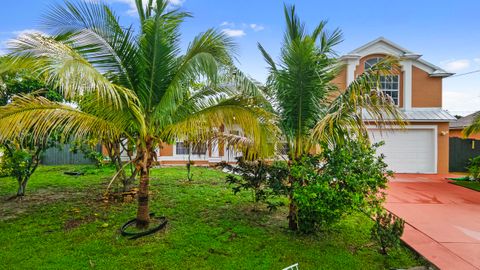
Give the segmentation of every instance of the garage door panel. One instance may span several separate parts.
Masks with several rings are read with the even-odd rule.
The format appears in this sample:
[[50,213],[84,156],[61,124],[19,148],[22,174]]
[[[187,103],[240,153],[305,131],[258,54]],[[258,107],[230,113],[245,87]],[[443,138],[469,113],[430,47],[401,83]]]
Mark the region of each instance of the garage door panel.
[[377,150],[378,154],[383,153],[385,156],[385,162],[389,165],[389,169],[399,173],[435,173],[436,168],[436,158],[435,143],[436,137],[433,129],[408,129],[404,130],[387,131],[371,130],[369,131],[370,137],[372,142],[384,141],[386,143]]

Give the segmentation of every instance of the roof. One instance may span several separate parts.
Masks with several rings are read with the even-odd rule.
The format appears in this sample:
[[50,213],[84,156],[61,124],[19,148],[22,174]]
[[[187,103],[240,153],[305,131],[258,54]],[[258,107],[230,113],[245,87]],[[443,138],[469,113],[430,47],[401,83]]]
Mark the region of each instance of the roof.
[[476,112],[471,114],[464,117],[458,119],[450,124],[450,129],[462,129],[472,124],[476,117],[480,116],[480,111],[478,111]]
[[[456,120],[456,118],[446,111],[442,109],[438,108],[413,108],[415,109],[408,110],[400,109],[403,120],[411,122],[451,122]],[[363,111],[363,119],[367,121],[371,120],[375,120],[367,113],[369,112]]]
[[416,66],[428,72],[431,77],[448,77],[455,74],[446,71],[443,69],[431,63],[421,59],[421,55],[404,48],[397,44],[383,37],[380,37],[360,47],[355,49],[347,54],[340,58],[345,59],[360,58],[367,55],[377,53],[383,53],[393,55],[397,57],[402,58],[411,59]]

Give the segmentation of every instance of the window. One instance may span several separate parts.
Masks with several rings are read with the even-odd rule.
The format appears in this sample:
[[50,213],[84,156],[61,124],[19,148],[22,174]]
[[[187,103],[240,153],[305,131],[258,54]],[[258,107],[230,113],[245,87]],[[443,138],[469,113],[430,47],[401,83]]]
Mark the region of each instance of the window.
[[176,154],[179,155],[188,155],[188,150],[187,145],[183,142],[177,142],[176,145]]
[[[380,82],[379,86],[381,91],[385,94],[392,98],[393,101],[395,105],[399,105],[399,75],[386,75],[384,76],[380,76]],[[380,57],[375,57],[369,59],[365,61],[365,65],[364,66],[365,70],[372,68],[375,64],[382,60],[382,58]]]
[[192,154],[195,155],[205,155],[207,150],[207,144],[203,143],[204,144],[197,144],[192,146]]
[[[194,155],[205,155],[207,151],[207,144],[203,143],[205,144],[201,144],[193,145],[191,147],[191,154]],[[182,142],[177,142],[176,145],[176,155],[188,155],[189,153],[189,148],[188,143]]]

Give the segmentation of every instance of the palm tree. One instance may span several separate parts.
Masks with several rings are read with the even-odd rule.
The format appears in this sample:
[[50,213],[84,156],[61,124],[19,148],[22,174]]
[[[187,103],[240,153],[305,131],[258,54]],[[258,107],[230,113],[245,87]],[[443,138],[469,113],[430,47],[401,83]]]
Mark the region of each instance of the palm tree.
[[[335,144],[351,138],[364,139],[368,140],[366,123],[362,119],[362,112],[366,112],[378,120],[371,123],[382,126],[392,122],[400,124],[400,114],[390,99],[377,89],[379,76],[383,74],[388,74],[396,64],[395,59],[387,59],[358,77],[345,89],[339,89],[332,81],[343,67],[334,51],[334,47],[342,41],[342,35],[339,29],[329,32],[325,28],[326,22],[322,21],[314,28],[313,32],[308,33],[305,26],[296,15],[294,6],[284,6],[286,25],[279,63],[275,63],[273,59],[259,43],[258,46],[269,66],[269,75],[267,86],[272,96],[272,102],[279,114],[279,119],[284,138],[289,146],[289,159],[294,160],[309,152],[320,142]],[[296,208],[290,193],[289,228],[297,230],[297,221]]]
[[471,124],[463,129],[462,134],[466,137],[470,136],[472,134],[480,132],[480,114],[479,114],[475,116],[474,119]]
[[[94,2],[67,3],[53,7],[43,20],[43,24],[51,35],[29,34],[20,37],[10,44],[11,50],[9,67],[28,67],[47,78],[47,82],[61,90],[65,98],[78,106],[48,101],[40,96],[30,95],[16,96],[9,105],[0,108],[0,141],[15,137],[22,130],[29,130],[34,137],[40,139],[45,137],[56,128],[61,128],[63,133],[75,138],[94,138],[115,142],[124,137],[136,143],[136,153],[133,163],[140,176],[138,195],[137,228],[146,228],[149,224],[149,174],[156,157],[155,148],[162,142],[172,142],[177,138],[196,138],[199,142],[217,138],[221,135],[218,128],[222,125],[240,125],[246,134],[244,140],[237,140],[235,145],[241,149],[255,150],[262,154],[270,149],[269,145],[260,143],[262,139],[272,136],[273,128],[272,116],[258,87],[234,66],[235,45],[229,37],[213,29],[200,34],[190,43],[185,53],[180,54],[180,24],[191,14],[169,7],[166,0],[149,0],[146,6],[136,0],[140,29],[136,32],[132,26],[125,28],[120,25],[117,17],[107,5]],[[205,87],[196,87],[199,82]]]

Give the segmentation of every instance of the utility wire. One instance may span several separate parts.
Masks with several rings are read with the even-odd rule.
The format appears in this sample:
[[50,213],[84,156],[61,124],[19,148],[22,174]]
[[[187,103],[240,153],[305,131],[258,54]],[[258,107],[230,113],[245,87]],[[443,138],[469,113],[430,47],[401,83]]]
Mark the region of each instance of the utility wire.
[[462,76],[474,73],[480,72],[480,68],[479,70],[476,70],[464,73],[456,74],[449,77],[446,78],[450,78]]

